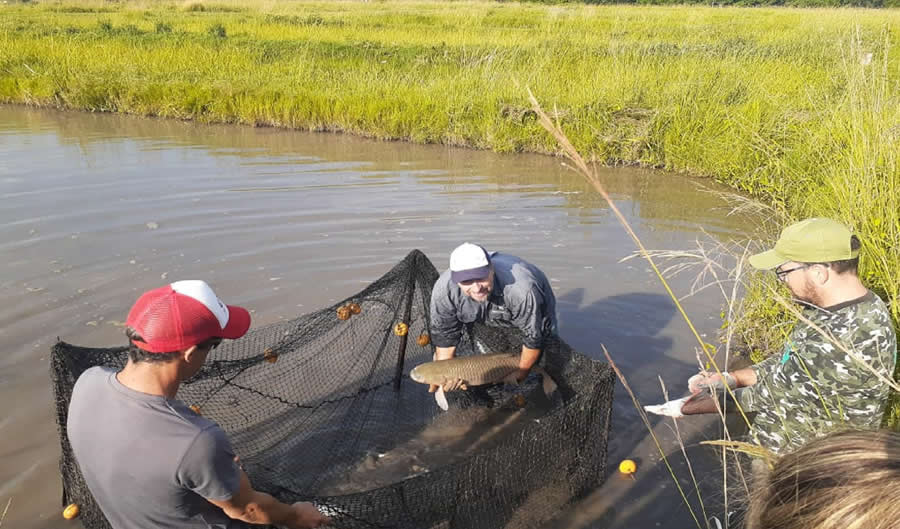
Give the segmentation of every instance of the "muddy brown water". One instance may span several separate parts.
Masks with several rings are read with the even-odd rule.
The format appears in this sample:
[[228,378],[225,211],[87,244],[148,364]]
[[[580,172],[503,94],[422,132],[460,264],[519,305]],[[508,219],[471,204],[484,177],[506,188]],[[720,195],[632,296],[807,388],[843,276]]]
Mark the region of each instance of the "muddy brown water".
[[[139,292],[179,279],[206,278],[226,301],[252,310],[256,326],[319,309],[358,291],[415,248],[421,249],[443,270],[453,246],[468,240],[529,259],[547,272],[557,295],[561,336],[580,351],[599,357],[605,343],[642,401],[660,401],[657,374],[674,387],[695,371],[694,339],[648,266],[637,260],[621,262],[635,247],[601,199],[556,158],[530,155],[504,155],[460,149],[373,141],[347,136],[231,126],[214,126],[122,116],[57,112],[0,105],[0,337],[0,514],[10,501],[3,528],[34,529],[61,527],[57,437],[48,372],[48,352],[57,337],[84,346],[111,346],[123,343],[121,323]],[[552,527],[696,527],[627,394],[617,387],[609,455],[611,473],[605,484],[567,511]],[[716,195],[698,189],[699,180],[654,171],[618,168],[601,170],[602,180],[647,247],[654,249],[693,249],[698,238],[741,239],[752,229],[749,219],[725,215],[727,205]],[[698,446],[700,440],[720,437],[713,420],[701,418],[680,423],[703,490],[715,496],[721,472],[710,449]],[[684,302],[700,332],[711,337],[717,328],[721,299],[712,288]],[[679,452],[670,425],[653,421],[667,453]],[[626,456],[639,462],[636,479],[621,479],[613,469]],[[686,294],[692,277],[673,278],[673,288]],[[672,459],[680,479],[688,482],[681,456]]]

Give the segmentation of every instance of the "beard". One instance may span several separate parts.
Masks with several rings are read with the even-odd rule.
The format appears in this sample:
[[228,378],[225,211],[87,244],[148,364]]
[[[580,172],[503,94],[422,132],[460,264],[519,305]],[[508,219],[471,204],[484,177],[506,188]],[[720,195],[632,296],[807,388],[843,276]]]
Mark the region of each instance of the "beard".
[[790,287],[789,288],[794,299],[803,304],[811,305],[822,308],[822,297],[818,290],[812,282],[806,279],[797,289]]

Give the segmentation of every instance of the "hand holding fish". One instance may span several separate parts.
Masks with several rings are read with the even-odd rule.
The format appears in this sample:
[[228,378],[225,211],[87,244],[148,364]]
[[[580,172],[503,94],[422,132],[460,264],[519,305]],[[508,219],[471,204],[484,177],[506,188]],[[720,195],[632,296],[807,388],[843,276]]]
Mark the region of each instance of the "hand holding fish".
[[543,390],[549,396],[556,388],[556,383],[540,367],[534,366],[528,369],[520,367],[520,355],[515,353],[492,353],[494,354],[473,355],[456,358],[439,359],[416,366],[410,373],[410,377],[413,381],[429,385],[429,391],[435,393],[435,399],[441,409],[448,410],[448,404],[444,392],[456,389],[466,389],[470,386],[477,386],[501,383],[519,383],[533,370],[543,376]]
[[691,393],[695,394],[708,389],[722,391],[726,386],[734,390],[738,385],[736,378],[725,370],[721,373],[702,371],[688,379],[688,388]]
[[446,392],[460,390],[468,390],[468,387],[465,381],[464,382],[461,378],[457,378],[443,383],[442,385],[434,384],[429,384],[429,392],[433,393],[438,390],[439,387],[443,389]]
[[531,371],[531,368],[521,368],[521,366],[515,376],[516,383],[521,383],[527,378]]

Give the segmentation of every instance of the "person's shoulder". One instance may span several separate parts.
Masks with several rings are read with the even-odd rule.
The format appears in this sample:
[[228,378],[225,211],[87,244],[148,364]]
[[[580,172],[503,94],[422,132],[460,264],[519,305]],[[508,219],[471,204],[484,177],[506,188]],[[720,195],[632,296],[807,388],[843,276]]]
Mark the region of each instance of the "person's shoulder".
[[210,462],[224,456],[230,462],[234,457],[234,451],[227,433],[214,422],[209,421],[205,427],[197,429],[191,437],[185,439],[181,449],[182,454],[179,460],[179,472],[185,472],[189,475],[193,472],[205,472],[204,467]]
[[854,317],[863,333],[867,333],[873,337],[882,337],[896,342],[896,332],[894,328],[890,310],[885,302],[878,296],[870,291],[865,300],[856,307]]
[[859,309],[864,313],[880,314],[890,318],[890,311],[887,305],[883,299],[872,291],[869,291],[859,305]]
[[94,366],[84,371],[76,380],[75,387],[84,390],[84,388],[95,388],[104,387],[109,379],[109,377],[115,375],[115,370],[111,368],[102,366]]
[[204,450],[213,451],[225,448],[230,449],[230,441],[226,432],[214,422],[207,420],[195,423],[198,428],[194,437],[193,447]]
[[531,285],[541,285],[545,284],[549,285],[549,281],[541,269],[532,263],[522,258],[511,255],[503,255],[502,261],[508,270],[510,274],[514,277],[516,282],[522,281],[523,283]]
[[[447,269],[440,275],[433,285],[432,290],[433,295],[448,296],[453,294],[453,290],[456,285],[451,279],[451,270]],[[456,290],[459,290],[457,286]]]
[[221,429],[218,424],[202,415],[202,407],[194,406],[189,406],[185,403],[175,399],[168,399],[168,410],[177,420],[183,424],[183,427],[193,431],[197,434],[210,429]]
[[91,378],[107,378],[116,372],[114,368],[103,366],[93,366],[84,371],[79,379],[82,377]]
[[890,310],[884,301],[877,295],[870,290],[861,301],[851,306],[846,309],[846,314],[848,318],[856,321],[861,326],[871,327],[875,328],[880,327],[889,327],[893,330]]
[[451,279],[451,270],[448,268],[441,273],[435,283],[434,288],[438,288],[438,286],[442,286],[450,283]]

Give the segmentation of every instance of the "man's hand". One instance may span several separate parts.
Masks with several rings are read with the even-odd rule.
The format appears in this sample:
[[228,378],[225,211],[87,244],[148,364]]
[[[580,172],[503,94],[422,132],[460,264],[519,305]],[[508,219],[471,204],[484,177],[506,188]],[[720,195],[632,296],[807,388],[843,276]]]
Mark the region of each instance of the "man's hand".
[[516,382],[518,383],[522,383],[528,376],[530,372],[530,368],[519,368],[519,369],[516,374]]
[[287,525],[292,529],[303,529],[316,528],[330,523],[330,519],[321,513],[312,503],[306,502],[297,502],[291,505],[294,512],[294,519]]
[[[439,361],[451,359],[455,356],[455,352],[456,346],[452,347],[436,347],[433,359],[435,361]],[[442,385],[444,392],[455,391],[460,389],[464,390],[468,389],[466,382],[458,378],[454,380],[446,381]],[[434,383],[429,386],[429,392],[434,393],[440,387]]]
[[734,389],[738,387],[738,383],[735,377],[729,373],[724,371],[721,374],[713,372],[702,371],[688,379],[688,389],[693,394],[710,389],[718,391],[724,391],[725,386]]
[[[460,390],[458,389],[467,390],[468,388],[466,382],[459,378],[453,380],[445,382],[442,386],[445,392]],[[436,392],[439,386],[432,383],[429,387],[429,392],[431,393]]]
[[[239,478],[240,482],[238,491],[228,500],[207,500],[221,509],[228,517],[251,524],[287,526],[291,529],[305,529],[318,527],[331,522],[312,503],[300,502],[289,505],[279,501],[267,493],[254,490],[245,472],[238,467]],[[235,463],[240,462],[235,456]]]

